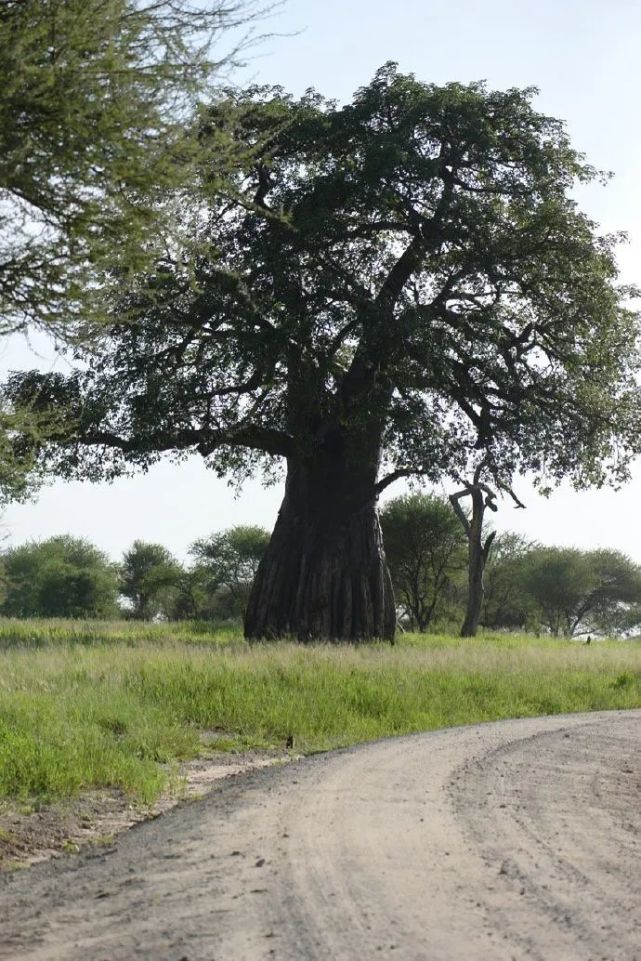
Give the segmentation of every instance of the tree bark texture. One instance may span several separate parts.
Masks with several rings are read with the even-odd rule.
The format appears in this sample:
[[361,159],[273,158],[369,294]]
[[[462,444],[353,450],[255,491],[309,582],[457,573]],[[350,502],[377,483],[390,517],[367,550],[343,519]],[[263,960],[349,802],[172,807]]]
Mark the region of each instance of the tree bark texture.
[[477,632],[481,613],[484,594],[484,581],[483,577],[485,561],[481,535],[480,525],[473,523],[477,519],[473,517],[471,526],[472,530],[468,545],[468,593],[465,617],[461,630],[461,637],[474,637]]
[[304,642],[318,639],[353,641],[380,639],[393,640],[396,622],[395,603],[390,575],[387,567],[376,506],[375,471],[349,471],[339,457],[317,469],[289,463],[285,495],[271,541],[259,567],[251,592],[245,618],[245,637],[252,639],[292,636]]

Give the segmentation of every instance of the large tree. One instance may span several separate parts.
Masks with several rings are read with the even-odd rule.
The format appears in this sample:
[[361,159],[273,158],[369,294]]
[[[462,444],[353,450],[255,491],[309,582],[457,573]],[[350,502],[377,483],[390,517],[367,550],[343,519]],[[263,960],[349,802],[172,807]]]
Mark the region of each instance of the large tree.
[[0,14],[0,331],[12,330],[27,322],[45,324],[59,333],[66,331],[71,315],[101,317],[99,291],[112,289],[127,271],[138,269],[157,253],[175,223],[171,200],[175,193],[177,203],[193,154],[193,127],[186,121],[210,86],[217,67],[234,53],[212,44],[225,29],[237,26],[260,12],[255,0],[106,0],[2,0]]
[[[246,616],[247,636],[360,638],[393,636],[395,605],[377,517],[377,496],[401,476],[460,477],[482,459],[489,477],[508,486],[515,472],[536,471],[544,485],[568,475],[578,484],[619,480],[626,475],[626,456],[639,440],[637,325],[617,281],[613,238],[601,237],[570,195],[574,184],[597,175],[570,146],[563,124],[534,110],[532,90],[489,91],[482,84],[433,86],[386,66],[344,107],[311,93],[296,101],[277,88],[235,93],[212,108],[201,129],[202,164],[190,198],[195,234],[185,248],[173,248],[121,296],[99,348],[79,353],[87,366],[71,377],[18,375],[5,387],[9,399],[41,411],[56,405],[67,413],[55,443],[40,445],[49,469],[70,476],[107,477],[151,463],[164,452],[198,451],[219,474],[244,476],[286,464],[286,494],[272,538],[257,573]],[[236,174],[223,174],[210,141],[225,126],[239,147]]]

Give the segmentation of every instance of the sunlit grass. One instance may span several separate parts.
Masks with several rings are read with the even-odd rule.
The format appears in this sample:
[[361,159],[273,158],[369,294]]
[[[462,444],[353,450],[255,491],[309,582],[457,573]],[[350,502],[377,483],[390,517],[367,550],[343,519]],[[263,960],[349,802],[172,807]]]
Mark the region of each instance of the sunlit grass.
[[[402,635],[397,645],[352,646],[277,644],[248,646],[235,631],[212,633],[186,625],[157,625],[140,628],[130,623],[94,625],[5,622],[0,629],[0,702],[0,797],[51,799],[73,795],[89,787],[118,786],[144,802],[156,797],[166,780],[166,765],[196,755],[201,749],[200,731],[218,731],[226,748],[253,746],[283,748],[289,735],[294,737],[296,750],[308,753],[386,736],[509,717],[641,706],[641,646],[616,642],[585,645],[542,638],[497,635],[468,640],[445,636]],[[7,644],[9,635],[21,639]]]

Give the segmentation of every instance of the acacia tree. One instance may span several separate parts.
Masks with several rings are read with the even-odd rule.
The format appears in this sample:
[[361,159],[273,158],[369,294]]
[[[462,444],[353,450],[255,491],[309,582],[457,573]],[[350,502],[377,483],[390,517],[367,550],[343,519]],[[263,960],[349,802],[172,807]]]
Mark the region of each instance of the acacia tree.
[[395,498],[386,504],[381,512],[381,526],[384,538],[386,556],[390,569],[396,598],[409,617],[412,628],[425,632],[436,616],[442,613],[452,579],[465,565],[465,537],[457,519],[448,502],[438,497],[417,493]]
[[533,616],[533,601],[525,586],[527,581],[527,567],[526,560],[530,551],[535,550],[539,545],[526,539],[518,533],[508,531],[497,535],[493,542],[489,558],[484,570],[484,595],[481,622],[485,628],[517,628],[524,629]]
[[[491,476],[508,485],[516,471],[534,470],[546,484],[566,475],[582,485],[626,476],[626,455],[638,442],[636,317],[625,307],[626,291],[618,288],[613,239],[601,237],[570,196],[570,187],[597,175],[570,146],[563,124],[532,109],[533,90],[488,91],[482,84],[430,86],[387,65],[344,107],[309,93],[297,102],[276,88],[234,93],[212,109],[201,131],[203,161],[191,202],[200,226],[189,246],[171,251],[122,295],[99,347],[79,354],[88,366],[68,379],[34,373],[13,377],[5,394],[17,404],[66,410],[65,427],[40,452],[49,469],[67,476],[110,477],[133,467],[144,467],[166,452],[198,451],[219,474],[246,475],[286,463],[285,499],[249,599],[244,629],[249,637],[390,638],[395,628],[395,605],[375,506],[380,492],[400,476],[461,477],[481,455]],[[229,124],[240,155],[236,172],[223,177],[208,138]]]
[[270,539],[269,532],[258,526],[248,525],[237,525],[227,530],[213,534],[192,544],[189,552],[194,561],[192,572],[205,588],[211,600],[218,594],[218,607],[222,614],[239,617],[243,615],[253,580]]
[[[94,333],[105,318],[105,307],[126,276],[148,267],[186,225],[177,214],[197,151],[197,116],[202,97],[209,99],[222,66],[233,64],[249,35],[233,30],[237,43],[223,46],[221,34],[245,24],[246,28],[271,6],[254,0],[27,0],[2,0],[0,7],[0,334],[39,325],[60,339]],[[0,501],[28,497],[39,480],[32,458],[15,457],[9,441],[17,418],[0,409]],[[34,418],[23,410],[19,427],[38,438],[53,429],[51,414]],[[218,139],[219,162],[230,154],[222,132]]]
[[641,568],[620,552],[610,550],[582,551],[572,548],[538,547],[524,555],[522,565],[522,588],[525,594],[530,596],[539,608],[542,621],[556,637],[560,634],[570,637],[583,633],[613,633],[628,626],[631,612],[633,625],[637,623],[639,604],[641,600]]
[[183,573],[179,564],[163,545],[139,540],[135,540],[131,548],[124,553],[120,571],[120,593],[131,602],[131,615],[134,619],[149,620],[171,608],[170,595],[177,590]]
[[114,289],[124,272],[141,268],[162,246],[160,240],[173,219],[168,197],[182,186],[193,152],[192,127],[185,122],[222,63],[233,58],[233,51],[214,53],[213,43],[224,31],[258,15],[260,6],[252,0],[210,0],[205,4],[184,0],[2,0],[0,16],[0,330],[11,330],[29,321],[64,333],[72,314],[100,316],[100,289]]

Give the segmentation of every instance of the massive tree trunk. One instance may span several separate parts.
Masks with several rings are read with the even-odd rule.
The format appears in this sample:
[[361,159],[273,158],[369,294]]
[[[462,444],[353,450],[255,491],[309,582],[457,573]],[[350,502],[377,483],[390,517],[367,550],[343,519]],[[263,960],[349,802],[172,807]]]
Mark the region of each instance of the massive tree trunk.
[[349,469],[342,457],[326,457],[321,466],[311,467],[289,462],[285,495],[271,541],[259,567],[251,592],[245,618],[245,636],[253,639],[292,636],[304,641],[316,639],[359,641],[378,638],[393,640],[396,621],[395,605],[391,581],[385,558],[376,505],[376,467]]

